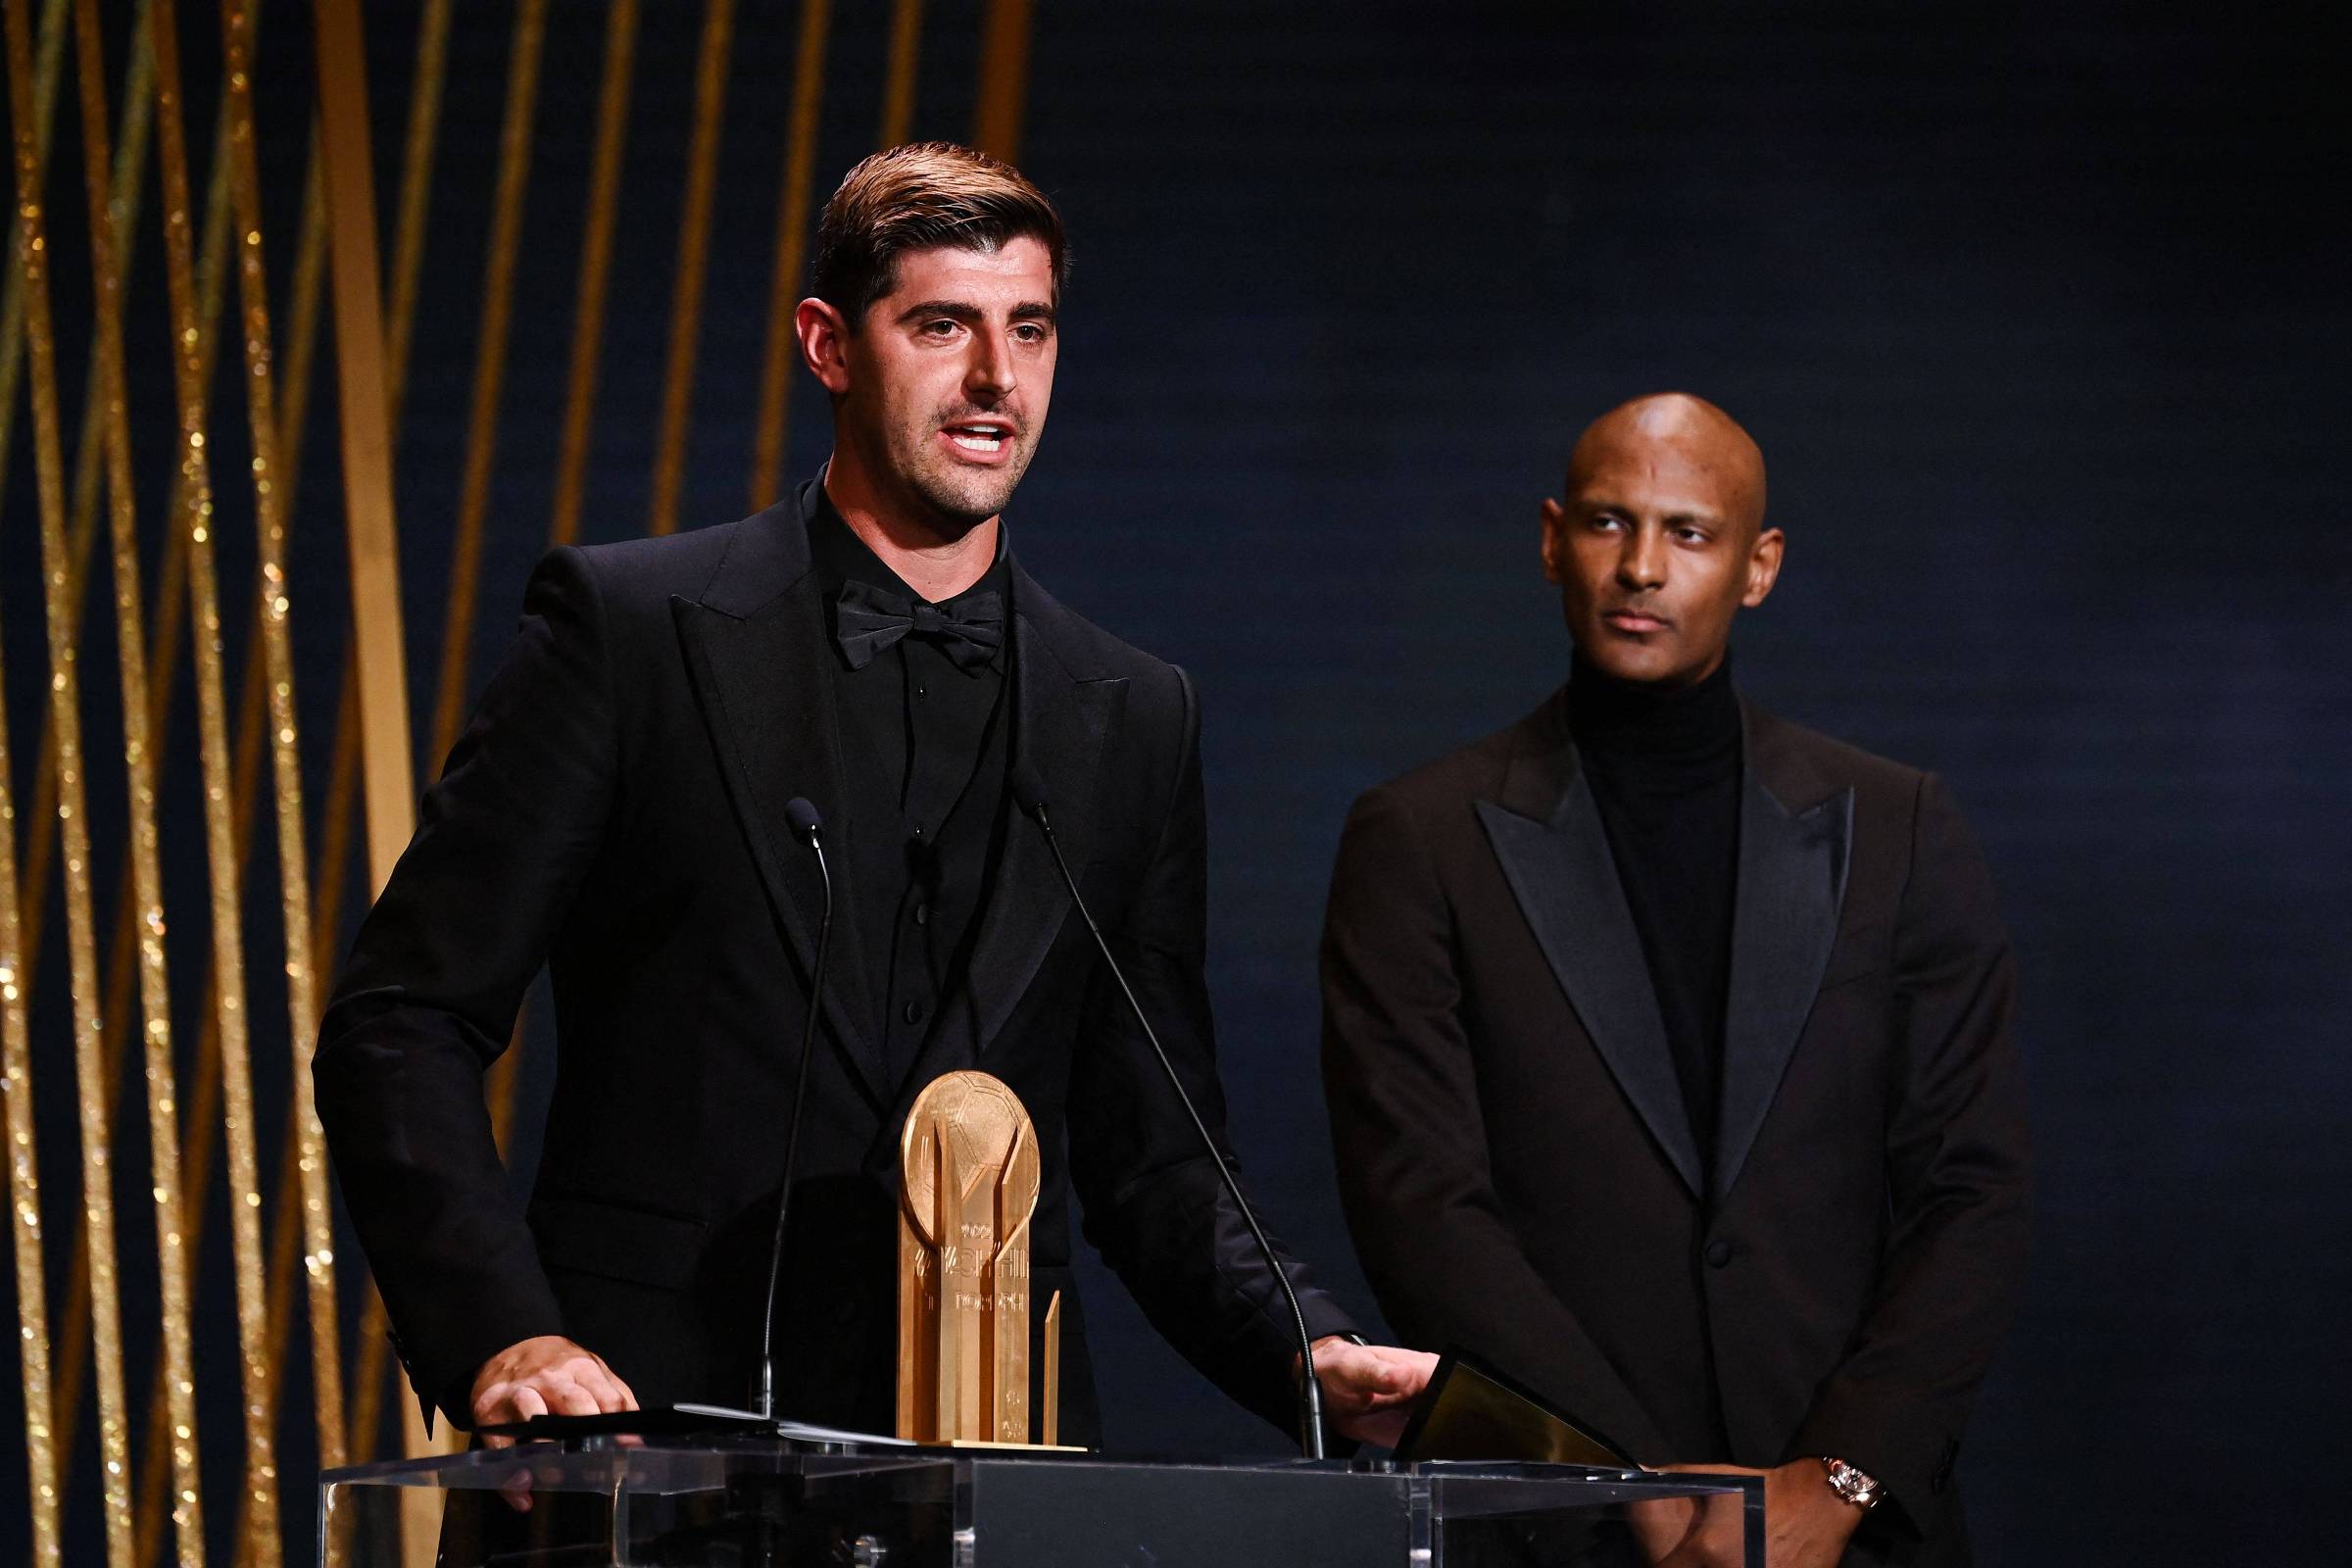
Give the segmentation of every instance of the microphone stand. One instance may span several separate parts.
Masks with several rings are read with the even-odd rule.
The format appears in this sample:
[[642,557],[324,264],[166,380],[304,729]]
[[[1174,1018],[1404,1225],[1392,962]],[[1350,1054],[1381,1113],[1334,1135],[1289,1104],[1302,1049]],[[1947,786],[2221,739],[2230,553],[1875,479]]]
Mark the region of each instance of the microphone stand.
[[823,901],[811,976],[810,990],[788,1133],[765,1298],[757,1408],[761,1419],[774,1419],[775,1360],[773,1327],[793,1182],[797,1169],[797,1152],[822,1004],[833,910],[833,891],[823,847],[821,817],[809,801],[797,797],[787,804],[786,814],[796,833],[806,841],[814,858],[823,888]]
[[1312,1346],[1297,1297],[1272,1246],[1151,1024],[1104,937],[1089,911],[1052,827],[1049,808],[1043,795],[1016,778],[1016,790],[1029,798],[1021,802],[1037,819],[1056,865],[1078,910],[1177,1098],[1213,1163],[1225,1189],[1244,1219],[1285,1298],[1299,1346],[1301,1375],[1299,1382],[1299,1437],[1302,1458],[1325,1458],[1322,1393],[1314,1370]]

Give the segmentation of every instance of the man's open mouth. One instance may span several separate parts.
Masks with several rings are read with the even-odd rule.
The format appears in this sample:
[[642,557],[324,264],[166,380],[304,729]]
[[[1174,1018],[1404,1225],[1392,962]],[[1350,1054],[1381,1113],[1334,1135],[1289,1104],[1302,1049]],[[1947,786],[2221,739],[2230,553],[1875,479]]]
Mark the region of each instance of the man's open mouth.
[[1012,430],[1010,425],[992,421],[971,421],[944,426],[944,432],[957,448],[979,454],[995,454],[1011,438]]

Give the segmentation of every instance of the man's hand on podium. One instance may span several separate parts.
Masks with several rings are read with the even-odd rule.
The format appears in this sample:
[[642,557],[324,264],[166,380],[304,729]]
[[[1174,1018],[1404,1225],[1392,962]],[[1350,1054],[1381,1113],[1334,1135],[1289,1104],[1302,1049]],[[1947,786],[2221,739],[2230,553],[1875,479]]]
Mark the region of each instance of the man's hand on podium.
[[[518,1421],[548,1414],[585,1415],[639,1408],[633,1392],[595,1353],[563,1336],[539,1336],[519,1342],[487,1360],[476,1374],[470,1396],[470,1413],[474,1427]],[[485,1447],[510,1446],[512,1438],[484,1438]]]
[[1323,1385],[1330,1424],[1343,1435],[1357,1442],[1394,1447],[1407,1423],[1409,1403],[1424,1390],[1439,1360],[1435,1354],[1392,1347],[1362,1346],[1337,1335],[1314,1342],[1313,1348],[1315,1374]]

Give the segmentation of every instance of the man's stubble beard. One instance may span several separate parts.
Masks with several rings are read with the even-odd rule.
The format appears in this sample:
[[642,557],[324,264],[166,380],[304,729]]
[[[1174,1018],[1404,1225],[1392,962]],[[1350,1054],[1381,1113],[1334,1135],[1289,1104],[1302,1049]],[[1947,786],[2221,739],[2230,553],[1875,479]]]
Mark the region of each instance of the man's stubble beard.
[[949,531],[958,535],[999,514],[1010,501],[1035,453],[1035,432],[1025,424],[1015,439],[1011,461],[1002,469],[965,468],[936,448],[931,438],[944,423],[953,422],[954,415],[940,416],[893,441],[890,468],[912,499]]

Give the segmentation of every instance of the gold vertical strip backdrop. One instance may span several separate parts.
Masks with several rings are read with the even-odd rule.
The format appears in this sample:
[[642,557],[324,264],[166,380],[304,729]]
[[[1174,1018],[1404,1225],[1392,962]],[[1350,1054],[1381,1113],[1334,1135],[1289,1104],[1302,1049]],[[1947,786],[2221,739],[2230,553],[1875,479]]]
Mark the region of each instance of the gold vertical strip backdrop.
[[[429,0],[419,18],[416,64],[412,85],[394,242],[389,311],[382,322],[381,366],[383,445],[387,456],[398,434],[405,393],[410,335],[429,208],[430,180],[443,77],[448,58],[449,0]],[[349,1460],[362,1463],[374,1457],[390,1352],[381,1297],[370,1283],[364,1296],[351,1379]],[[347,641],[345,688],[338,704],[334,752],[338,759],[349,753],[366,768],[362,730],[377,720],[365,713],[360,674],[360,652],[356,629]],[[368,830],[371,880],[388,874],[388,864],[379,863],[373,797],[369,796]],[[326,838],[333,842],[348,827],[343,795],[331,796]],[[373,247],[372,195],[366,194],[370,205],[366,227],[354,242]],[[422,1425],[404,1416],[406,1441],[422,1441]],[[324,906],[340,909],[340,860],[332,860],[338,876],[337,898]],[[367,177],[365,166],[350,178]],[[363,256],[352,265],[371,264]]]
[[211,881],[213,978],[220,1043],[224,1141],[228,1154],[230,1229],[245,1436],[244,1503],[250,1515],[249,1545],[264,1564],[278,1560],[275,1444],[270,1414],[272,1369],[266,1341],[267,1281],[260,1230],[261,1195],[245,991],[241,884],[231,814],[229,752],[208,448],[201,397],[186,157],[183,139],[176,15],[173,0],[153,0],[149,18],[156,72],[157,124],[167,241],[167,270],[177,355],[189,596],[208,867]]
[[[74,579],[69,599],[75,616],[83,608],[82,576],[94,542],[96,506],[105,448],[102,398],[86,398],[76,445],[69,536]],[[130,227],[144,172],[145,141],[149,122],[147,95],[150,61],[143,48],[134,49],[130,67],[134,99],[126,96],[120,155],[115,164],[108,205],[119,234]],[[39,818],[26,858],[27,880],[35,886],[43,883],[54,840],[49,833],[55,805],[54,696],[44,713],[36,779]],[[94,333],[84,386],[100,382],[99,346]],[[38,920],[27,927],[28,959],[37,962]],[[127,273],[130,249],[125,242],[117,269]],[[119,1057],[121,1052],[109,1050],[110,1061]]]
[[[289,990],[289,1018],[312,1017],[309,1033],[297,1027],[290,1037],[291,1076],[286,1138],[276,1189],[279,1196],[269,1248],[268,1344],[279,1351],[288,1342],[297,1235],[311,1333],[318,1453],[321,1466],[341,1465],[347,1458],[330,1184],[323,1138],[313,1099],[310,1061],[316,1025],[316,1001],[298,1007]],[[322,155],[314,129],[306,171],[277,429],[276,501],[282,516],[294,517],[323,277],[325,242]],[[325,920],[310,920],[311,943],[303,957],[317,976],[332,962],[331,937],[341,876],[323,882],[313,872],[314,907],[327,911]],[[239,746],[248,746],[256,723],[275,721],[257,712],[256,655],[249,648],[247,701]],[[348,850],[331,814],[341,803],[330,766],[329,814],[319,861]],[[270,658],[267,633],[256,637],[262,663]],[[141,1494],[141,1524],[146,1525],[147,1496]]]
[[[419,16],[417,55],[406,129],[402,184],[395,226],[391,296],[381,329],[386,439],[397,429],[406,384],[405,373],[425,236],[431,172],[448,54],[452,0],[427,0]],[[372,253],[373,230],[368,235]]]
[[83,1213],[89,1244],[94,1344],[97,1355],[105,1531],[110,1564],[129,1565],[134,1544],[114,1227],[112,1142],[103,1078],[94,927],[89,885],[89,850],[79,745],[77,654],[68,622],[67,508],[48,287],[47,243],[33,111],[31,42],[23,7],[9,6],[6,26],[18,197],[18,247],[24,283],[24,327],[26,338],[51,686],[55,699],[58,806],[66,846],[65,880],[83,1186]]
[[463,714],[484,521],[494,470],[500,398],[504,383],[546,15],[546,0],[520,0],[514,24],[494,209],[475,343],[476,350],[467,439],[453,540],[438,690],[427,756],[436,764],[454,743]]
[[[398,560],[365,54],[356,0],[316,0],[314,34],[319,119],[325,164],[335,313],[346,521],[360,706],[371,896],[381,891],[413,830],[415,807]],[[402,1501],[404,1562],[429,1566],[434,1554],[439,1499],[423,1489],[409,1489]],[[437,1450],[412,1401],[401,1400],[405,1450],[413,1454]],[[363,1326],[363,1359],[375,1322],[371,1311]]]
[[360,673],[363,768],[371,893],[380,892],[414,828],[413,772],[393,493],[384,345],[365,61],[357,0],[318,0],[313,13],[320,132],[324,148],[346,518],[352,585],[352,614]]
[[[39,1177],[33,1114],[33,1085],[27,1013],[32,983],[24,960],[16,845],[16,820],[5,702],[0,700],[0,1099],[5,1099],[11,1224],[17,1286],[20,1358],[25,1421],[28,1560],[38,1568],[54,1568],[61,1562],[59,1451],[54,1429]],[[5,321],[0,324],[0,464],[4,464],[8,429],[14,422],[15,392],[23,360],[24,273],[12,268],[6,285]],[[28,108],[45,132],[54,92],[57,48],[62,42],[63,7],[53,0],[44,13],[42,88]],[[27,87],[11,70],[12,114],[26,114]],[[12,42],[24,22],[13,4],[7,17],[12,60],[19,51]],[[35,147],[35,177],[45,169],[44,147]]]
[[[160,732],[166,721],[183,616],[185,532],[168,528],[148,661],[156,702],[150,726]],[[59,1333],[57,1424],[60,1451],[71,1451],[78,1388],[89,1350],[89,1297],[85,1238],[76,1232],[74,1260],[68,1282],[71,1295]],[[180,1164],[194,1175],[197,1190],[184,1216],[192,1237],[201,1227],[203,1185],[209,1173],[210,1120],[218,1109],[218,1044],[208,1022],[200,1041],[189,1117],[183,1119],[186,1148]],[[224,170],[215,168],[196,273],[200,305],[198,353],[209,378],[227,232]],[[152,119],[152,36],[148,24],[148,0],[142,0],[135,14],[130,72],[131,89],[151,99],[136,110],[126,105],[123,117],[125,140],[115,188],[135,194],[138,166],[129,136],[135,129],[143,140]],[[52,841],[38,830],[28,835],[24,876],[27,885],[39,885]],[[132,927],[119,919],[116,938],[126,991]],[[25,957],[29,964],[37,956],[37,922],[26,920]],[[53,767],[37,780],[42,799],[53,801]],[[121,1052],[111,1049],[106,1054],[111,1085]],[[175,515],[181,503],[175,477],[171,509]],[[122,1005],[110,1003],[111,1016],[125,1016]],[[126,897],[120,912],[126,917],[134,913]],[[53,733],[44,732],[44,751],[53,745]],[[133,231],[122,221],[117,232],[126,235]]]
[[[54,697],[44,714],[35,786],[38,811],[29,826],[24,858],[24,880],[31,886],[43,885],[55,844]],[[73,544],[75,554],[72,611],[77,617],[83,604],[79,572],[93,542],[97,473],[101,446],[95,399],[85,406],[75,495]],[[143,169],[151,102],[124,108],[122,149],[116,172],[115,192],[122,209],[117,231],[128,235]],[[130,74],[134,91],[151,98],[152,61],[145,34],[147,0],[141,0],[135,14],[141,36],[131,51]],[[218,179],[214,181],[207,214],[206,254],[217,259],[225,242],[225,191]],[[26,958],[37,965],[42,928],[38,908],[26,908]],[[78,1368],[71,1359],[59,1393],[70,1394]],[[217,308],[217,296],[200,285],[200,291]],[[175,555],[168,558],[167,570],[177,570]],[[112,1064],[120,1054],[110,1051],[107,1058]]]
[[204,1542],[196,1421],[191,1309],[165,931],[156,797],[156,762],[148,720],[150,701],[122,322],[122,285],[112,199],[103,40],[96,0],[74,0],[75,30],[93,285],[98,392],[91,402],[104,410],[107,486],[129,822],[129,858],[138,932],[141,1030],[149,1124],[151,1183],[156,1214],[163,1395],[150,1426],[168,1437],[177,1558],[183,1568],[202,1568]]
[[582,245],[569,366],[549,535],[552,545],[571,544],[578,537],[615,223],[619,209],[619,187],[639,13],[638,0],[615,0],[609,14],[585,234]]
[[[544,35],[546,0],[521,0],[513,27],[493,220],[484,275],[466,450],[450,559],[436,703],[427,749],[428,766],[438,764],[454,745],[465,711],[484,524],[492,477],[511,326],[514,274],[520,241]],[[514,1102],[522,1035],[519,1014],[506,1051],[490,1070],[489,1093],[494,1133],[503,1151]]]
[[919,56],[922,16],[921,0],[894,0],[885,79],[884,97],[877,143],[883,150],[906,142],[911,128]]
[[[4,472],[15,424],[16,402],[24,367],[24,337],[23,325],[24,280],[21,270],[11,266],[0,289],[0,472]],[[45,0],[38,42],[32,102],[36,127],[35,162],[39,181],[45,181],[52,129],[56,87],[62,65],[68,11],[65,0]]]
[[[311,1312],[316,1421],[322,1465],[340,1465],[343,1410],[323,1133],[312,1110],[310,1054],[318,1024],[307,845],[295,697],[279,449],[250,62],[242,17],[247,0],[224,0],[220,14],[229,131],[225,153],[239,231],[237,248],[257,536],[258,607],[271,746],[288,1006],[291,1084],[299,1149],[296,1192],[281,1192],[280,1203],[301,1202],[310,1246],[304,1259]],[[256,1561],[270,1564],[280,1557],[278,1518],[271,1499],[257,1489],[249,1492],[247,1540]],[[261,1426],[270,1428],[275,1401],[267,1377],[248,1385],[262,1396]],[[254,1340],[266,1359],[271,1351],[266,1291]],[[263,1264],[256,1230],[255,1262]]]
[[784,157],[766,331],[761,365],[750,504],[755,511],[773,505],[782,494],[784,464],[789,450],[789,393],[798,359],[794,318],[804,265],[830,11],[830,0],[803,0],[791,114]]
[[5,701],[0,701],[0,1097],[5,1102],[10,1212],[16,1271],[19,1346],[25,1417],[25,1458],[29,1561],[38,1568],[56,1568],[61,1561],[58,1452],[53,1425],[40,1191],[32,1110],[33,1089],[27,1022],[30,981],[23,975],[15,838],[15,812]]
[[1009,163],[1016,159],[1025,104],[1033,0],[988,0],[983,23],[972,143],[975,148]]
[[[60,399],[78,384],[57,365],[77,324],[27,318],[26,262],[53,284],[56,220],[9,270],[18,322],[0,362],[0,404],[24,382],[33,395],[44,597],[51,670],[32,811],[19,839],[0,727],[0,1062],[5,1064],[32,1561],[56,1562],[73,1414],[61,1366],[95,1370],[109,1561],[122,1561],[123,1491],[137,1494],[130,1543],[137,1561],[162,1550],[169,1497],[179,1563],[202,1561],[194,1331],[197,1252],[210,1175],[225,1142],[245,1443],[237,1557],[279,1560],[277,1485],[282,1356],[291,1346],[297,1264],[310,1313],[320,1456],[361,1451],[381,1393],[355,1380],[352,1407],[337,1413],[333,1264],[323,1152],[305,1080],[356,799],[366,788],[370,880],[378,887],[411,829],[414,741],[444,750],[463,710],[513,337],[540,290],[516,289],[547,0],[517,0],[508,91],[449,579],[452,600],[431,724],[410,739],[404,678],[366,649],[401,648],[389,458],[411,329],[444,302],[418,296],[432,141],[453,16],[483,31],[485,13],[421,3],[394,275],[378,279],[357,0],[314,0],[320,116],[288,310],[272,323],[263,261],[261,170],[283,165],[256,143],[251,0],[221,0],[224,87],[198,263],[184,75],[171,0],[139,0],[133,20],[96,0],[16,0],[9,88],[22,212],[37,220],[63,50],[76,51],[80,154],[88,211],[93,313],[80,410]],[[160,1285],[148,1295],[112,1254],[122,1215],[70,1227],[81,1255],[62,1318],[46,1294],[26,1002],[50,859],[59,862],[82,1130],[110,1140],[132,1029],[141,1037]],[[309,338],[330,235],[355,626],[314,860],[307,843],[286,584]],[[662,393],[654,528],[679,525],[712,237],[737,0],[705,5]],[[622,183],[642,0],[613,0],[609,27],[549,537],[578,538]],[[833,6],[804,0],[779,178],[751,480],[756,504],[783,487],[792,370],[791,305],[806,259]],[[158,798],[181,621],[190,619],[213,936],[208,1004],[191,1047],[169,1009]],[[179,450],[155,580],[141,571],[129,373],[141,368],[123,302],[150,122],[159,152]],[[260,564],[242,702],[224,667],[214,492],[213,321],[228,243],[236,254]],[[79,680],[82,598],[103,528],[112,574],[125,765],[122,885],[110,952],[97,948]],[[266,1183],[253,1099],[270,1066],[252,1061],[247,991],[241,903],[250,820],[264,787],[274,802],[292,1051],[281,1174]],[[1006,154],[1017,144],[1031,0],[988,0],[981,31],[973,140]],[[920,0],[893,0],[882,118],[893,140],[908,131],[919,78]],[[160,1316],[152,1385],[122,1390],[123,1308],[137,1299]],[[121,130],[111,139],[103,28],[118,32]],[[360,1366],[381,1366],[380,1304],[360,1328]],[[248,615],[241,581],[227,590],[226,613]],[[491,1086],[502,1128],[513,1085]],[[0,466],[11,420],[0,407]]]
[[679,259],[673,285],[671,319],[648,534],[666,535],[676,528],[690,412],[733,23],[733,0],[709,0],[698,61],[695,107],[685,199],[680,223]]

